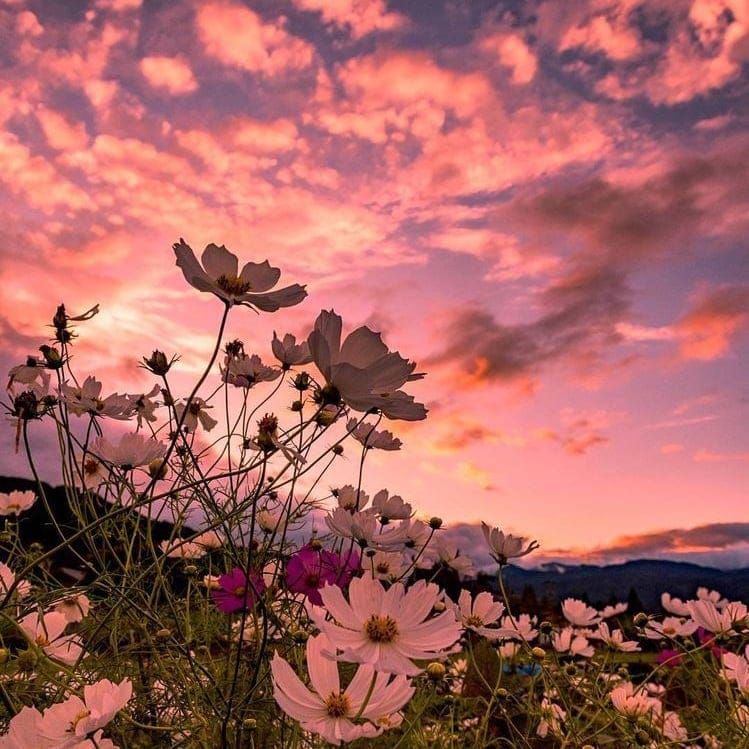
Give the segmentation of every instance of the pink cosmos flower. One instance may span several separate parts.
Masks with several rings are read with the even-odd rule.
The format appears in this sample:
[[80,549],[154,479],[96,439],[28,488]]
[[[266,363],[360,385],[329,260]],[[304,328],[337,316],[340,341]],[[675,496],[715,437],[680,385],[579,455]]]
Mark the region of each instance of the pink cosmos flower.
[[9,493],[0,493],[0,516],[17,515],[27,510],[33,505],[36,500],[36,494],[32,491],[13,491]]
[[388,451],[400,450],[402,444],[401,440],[397,438],[388,430],[377,431],[373,425],[361,423],[356,419],[351,418],[347,423],[347,431],[359,442],[365,447],[369,449],[380,449]]
[[566,598],[562,604],[562,613],[569,623],[575,626],[582,627],[590,627],[594,626],[600,622],[600,617],[597,610],[587,605],[582,601],[571,598]]
[[342,653],[340,659],[352,662],[371,664],[376,670],[394,674],[415,675],[422,671],[412,661],[440,659],[459,637],[462,630],[451,607],[436,616],[430,616],[434,606],[443,594],[437,585],[420,580],[407,590],[402,583],[395,583],[386,590],[379,580],[369,577],[353,578],[349,587],[349,602],[346,601],[340,588],[328,585],[321,590],[322,602],[334,621],[329,621],[314,613],[315,622]]
[[274,356],[282,365],[286,371],[293,366],[310,363],[312,359],[307,342],[303,341],[297,344],[295,336],[290,334],[284,335],[283,339],[279,339],[274,331],[271,347]]
[[659,700],[650,696],[642,689],[636,690],[634,685],[630,681],[625,683],[613,689],[610,693],[610,698],[616,710],[623,715],[632,718],[654,713],[659,713],[661,709],[661,704]]
[[573,656],[592,657],[594,653],[594,649],[585,636],[576,633],[572,627],[566,627],[552,634],[552,643],[556,652]]
[[54,610],[62,614],[65,618],[67,622],[72,623],[80,622],[84,617],[88,615],[90,608],[90,601],[85,594],[74,594],[61,600],[54,606]]
[[493,528],[482,522],[482,530],[486,543],[489,548],[491,556],[499,565],[503,566],[507,564],[510,559],[522,557],[530,553],[540,546],[536,540],[528,542],[524,537],[517,537],[510,534],[506,534],[498,528]]
[[18,623],[28,639],[42,649],[47,656],[61,661],[67,664],[76,662],[83,651],[79,639],[73,636],[64,636],[63,632],[69,622],[62,613],[54,611],[46,613],[41,616],[37,614],[30,614],[22,618]]
[[491,639],[509,638],[515,636],[515,630],[489,626],[497,623],[504,612],[505,607],[503,603],[495,601],[491,593],[484,591],[477,594],[472,601],[470,591],[464,589],[460,592],[457,605],[453,604],[456,614],[464,628],[472,630],[481,635]]
[[746,605],[740,602],[730,602],[719,608],[709,597],[689,602],[687,604],[691,618],[701,627],[712,633],[734,634],[734,627],[745,622],[749,613]]
[[154,460],[162,458],[166,451],[165,445],[152,437],[147,437],[139,432],[122,434],[117,444],[112,443],[104,437],[98,437],[93,444],[91,452],[96,456],[109,463],[125,468],[131,468],[147,465]]
[[611,630],[606,622],[601,622],[598,629],[593,636],[607,644],[611,648],[623,652],[637,652],[641,649],[638,643],[634,641],[625,639],[622,629]]
[[336,585],[345,589],[353,576],[360,568],[360,558],[358,552],[352,551],[343,556],[326,550],[315,550],[308,544],[291,557],[286,567],[286,580],[289,591],[306,595],[312,604],[319,605],[323,602],[319,590],[327,584]]
[[240,272],[238,266],[238,258],[224,246],[218,246],[212,243],[207,246],[201,256],[202,265],[198,261],[193,251],[181,238],[173,247],[177,259],[176,264],[181,268],[187,282],[200,291],[212,293],[224,301],[226,305],[245,305],[262,311],[273,312],[282,307],[288,307],[300,303],[307,295],[304,287],[296,284],[270,292],[280,278],[280,270],[271,266],[267,260],[262,263],[247,262]]
[[[302,729],[319,735],[330,744],[339,745],[364,737],[371,738],[381,734],[385,728],[398,726],[403,718],[397,713],[412,697],[414,689],[407,678],[401,675],[391,678],[387,673],[376,673],[371,665],[360,665],[346,689],[342,691],[337,662],[329,658],[325,653],[334,650],[334,646],[325,635],[319,635],[307,641],[306,660],[312,689],[304,685],[288,663],[276,652],[271,663],[275,700],[290,717],[300,722]],[[374,687],[370,689],[374,678]]]
[[224,613],[233,613],[252,608],[258,598],[266,588],[262,575],[255,570],[250,570],[248,577],[241,568],[235,568],[229,572],[219,577],[218,582],[220,587],[211,591],[211,598],[218,609]]

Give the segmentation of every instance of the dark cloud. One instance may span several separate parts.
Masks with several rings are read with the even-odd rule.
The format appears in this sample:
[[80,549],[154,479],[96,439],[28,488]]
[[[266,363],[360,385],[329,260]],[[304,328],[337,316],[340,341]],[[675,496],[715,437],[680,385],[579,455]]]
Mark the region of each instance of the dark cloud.
[[556,362],[563,362],[585,371],[597,365],[607,349],[621,340],[616,328],[617,323],[624,319],[629,308],[629,291],[623,274],[616,269],[601,266],[584,268],[570,273],[544,290],[537,299],[543,313],[529,324],[503,325],[486,309],[475,307],[459,312],[443,331],[444,348],[430,360],[436,363],[459,362],[472,379],[506,381],[521,378],[533,378],[542,366]]

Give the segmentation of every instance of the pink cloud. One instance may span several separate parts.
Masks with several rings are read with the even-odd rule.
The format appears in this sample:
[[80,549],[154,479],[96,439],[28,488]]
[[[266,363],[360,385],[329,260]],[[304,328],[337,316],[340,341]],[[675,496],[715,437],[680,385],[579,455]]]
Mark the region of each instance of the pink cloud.
[[353,39],[359,39],[373,32],[380,31],[389,31],[401,28],[406,24],[406,18],[400,14],[388,10],[384,0],[294,0],[294,4],[301,9],[320,13],[323,21],[337,27],[347,29]]
[[198,32],[206,53],[226,65],[273,76],[289,71],[304,69],[312,63],[313,49],[309,43],[288,33],[280,22],[266,23],[254,11],[241,4],[223,0],[219,2],[200,3],[197,8],[196,21]]
[[592,52],[600,51],[612,60],[625,61],[637,56],[643,51],[643,45],[635,28],[628,24],[626,12],[608,14],[598,14],[587,17],[581,24],[569,27],[561,38],[559,45],[560,51],[581,48]]
[[535,54],[520,35],[500,31],[482,39],[479,44],[480,48],[485,52],[495,56],[503,66],[510,68],[512,82],[518,84],[526,84],[534,79],[538,66],[538,61]]
[[185,94],[193,92],[198,88],[198,84],[189,65],[184,60],[174,57],[153,56],[140,59],[139,68],[149,84],[155,88],[163,89],[173,94]]
[[693,456],[693,461],[700,463],[708,463],[743,462],[749,462],[749,452],[733,453],[718,452],[707,449],[702,449],[695,452]]
[[58,112],[44,107],[39,107],[35,113],[48,143],[53,149],[65,151],[79,150],[87,146],[89,138],[85,125],[81,122],[72,123],[65,116]]
[[666,443],[660,447],[660,452],[665,455],[669,455],[683,452],[685,450],[685,446],[680,443]]

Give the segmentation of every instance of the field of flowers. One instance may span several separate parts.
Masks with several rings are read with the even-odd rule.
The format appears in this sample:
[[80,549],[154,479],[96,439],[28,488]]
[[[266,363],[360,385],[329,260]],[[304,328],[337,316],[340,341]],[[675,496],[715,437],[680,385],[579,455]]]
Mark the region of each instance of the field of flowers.
[[[266,262],[243,265],[224,246],[208,245],[199,261],[182,239],[173,249],[186,281],[199,292],[215,295],[224,311],[212,354],[189,393],[172,389],[180,357],[156,350],[142,362],[155,381],[148,393],[106,394],[97,378],[74,371],[71,353],[79,328],[99,310],[72,315],[61,305],[51,321],[55,339],[10,371],[7,409],[38,489],[0,495],[0,747],[23,749],[174,747],[316,747],[345,744],[364,747],[508,747],[558,748],[692,747],[732,749],[749,746],[749,615],[746,605],[701,588],[690,601],[662,595],[663,614],[631,616],[625,603],[598,609],[570,598],[547,621],[517,607],[505,588],[503,572],[513,560],[532,553],[538,544],[483,525],[485,541],[496,564],[496,592],[465,587],[452,600],[436,582],[444,570],[464,577],[471,559],[442,537],[442,520],[421,518],[409,501],[367,482],[367,457],[371,450],[398,451],[402,443],[385,428],[388,420],[421,421],[427,410],[402,388],[424,375],[365,326],[344,334],[341,317],[322,310],[306,340],[274,336],[269,357],[246,352],[243,342],[223,340],[228,314],[268,313],[303,302],[306,289],[296,284],[275,290],[281,272]],[[58,524],[40,476],[29,436],[41,421],[55,426],[65,491],[76,522]],[[25,513],[41,504],[48,510],[56,536],[52,545],[24,542]],[[345,456],[352,472],[349,482],[329,492],[324,477]],[[54,563],[63,550],[72,562]],[[156,538],[165,521],[169,536]]]

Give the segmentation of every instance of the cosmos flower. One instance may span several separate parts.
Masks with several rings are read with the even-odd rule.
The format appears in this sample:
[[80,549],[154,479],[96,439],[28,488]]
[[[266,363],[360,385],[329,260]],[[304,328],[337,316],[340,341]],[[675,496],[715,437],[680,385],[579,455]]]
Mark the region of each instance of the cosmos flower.
[[746,623],[749,612],[746,605],[740,602],[727,603],[721,610],[711,599],[705,598],[687,602],[691,619],[699,626],[712,633],[733,634],[735,626]]
[[414,689],[407,678],[401,675],[391,678],[387,673],[376,673],[371,665],[360,665],[346,688],[342,691],[337,663],[325,654],[335,648],[324,634],[308,639],[306,650],[306,661],[311,689],[304,685],[288,663],[276,652],[271,662],[274,697],[286,714],[300,722],[302,729],[318,735],[331,744],[340,745],[361,738],[372,738],[381,734],[385,728],[398,726],[402,719],[397,712],[413,697]]
[[161,391],[157,383],[148,393],[129,395],[127,396],[130,402],[132,408],[135,412],[138,428],[142,427],[144,421],[150,423],[157,421],[157,417],[155,411],[159,404],[152,399]]
[[[7,564],[0,562],[0,595],[4,597],[16,581],[16,575]],[[27,580],[22,580],[16,585],[15,592],[18,598],[23,598],[29,594],[31,590],[31,585]]]
[[337,500],[338,506],[349,511],[360,510],[364,509],[367,505],[369,501],[369,495],[361,489],[357,489],[351,485],[344,485],[333,492]]
[[397,495],[389,496],[388,490],[384,489],[376,493],[372,500],[372,507],[376,510],[379,515],[381,522],[386,523],[392,520],[399,520],[406,519],[412,516],[413,512],[412,507],[409,503],[404,502],[402,498]]
[[370,508],[365,510],[352,512],[339,506],[325,517],[326,524],[331,532],[337,536],[354,540],[363,547],[375,545],[375,541],[380,535],[380,527],[374,510]]
[[535,616],[524,613],[512,617],[507,615],[502,618],[501,627],[504,631],[503,635],[510,639],[522,640],[526,642],[530,642],[536,638],[539,631],[535,628],[537,621]]
[[67,622],[72,623],[80,622],[84,617],[88,615],[90,608],[90,599],[84,594],[80,593],[66,597],[54,605],[53,610],[62,614],[65,618]]
[[552,644],[556,652],[562,654],[568,654],[572,656],[592,657],[594,653],[594,649],[585,636],[576,633],[572,627],[566,627],[552,634]]
[[83,651],[79,639],[73,636],[65,636],[63,633],[68,623],[67,617],[59,612],[53,611],[41,615],[33,613],[22,618],[18,623],[28,639],[42,649],[47,656],[68,664],[76,662]]
[[544,738],[550,733],[553,735],[561,734],[562,725],[566,718],[566,711],[559,705],[551,701],[547,697],[543,697],[541,704],[541,719],[537,728],[536,733],[539,737]]
[[680,599],[673,597],[665,591],[661,596],[661,606],[668,612],[680,616],[686,617],[690,615],[688,605]]
[[705,587],[698,587],[696,594],[698,600],[704,600],[713,603],[720,611],[729,604],[729,600],[721,595],[718,591],[709,589]]
[[370,549],[367,553],[362,565],[364,574],[369,575],[381,580],[394,581],[401,577],[407,568],[406,559],[402,553],[395,551],[377,551]]
[[385,430],[379,431],[372,425],[360,422],[356,419],[351,418],[347,424],[347,430],[356,440],[369,449],[380,449],[388,451],[400,450],[402,443],[400,439],[394,437],[391,431]]
[[7,387],[8,390],[13,391],[16,385],[21,385],[25,388],[34,384],[37,380],[49,382],[50,376],[46,370],[45,365],[38,357],[29,356],[24,364],[16,365],[9,370],[9,381]]
[[698,624],[690,619],[686,620],[678,617],[664,617],[662,621],[652,620],[645,626],[644,633],[647,638],[656,640],[665,638],[684,637],[691,636],[698,629]]
[[506,565],[511,558],[518,558],[527,555],[539,547],[539,545],[535,540],[527,544],[525,538],[521,537],[517,537],[510,534],[505,535],[499,528],[492,528],[482,521],[482,530],[492,558],[501,566]]
[[198,261],[193,251],[181,238],[173,247],[177,260],[177,265],[181,268],[188,283],[200,291],[214,294],[228,305],[244,305],[262,311],[271,312],[300,303],[307,295],[304,287],[296,284],[270,292],[280,279],[280,270],[271,266],[267,260],[262,263],[247,262],[240,272],[238,268],[238,258],[224,247],[212,243],[207,246],[201,256],[202,265]]
[[474,571],[473,563],[469,557],[460,553],[457,544],[443,537],[437,536],[427,549],[426,557],[428,562],[440,564],[447,568],[456,571],[460,577],[464,577],[472,575]]
[[88,376],[80,387],[64,382],[60,388],[60,395],[67,404],[71,412],[77,416],[88,414],[94,416],[106,416],[117,419],[129,419],[135,410],[128,396],[115,393],[103,399],[101,398],[102,384],[92,376]]
[[326,550],[316,550],[310,545],[303,547],[290,558],[286,568],[286,581],[289,590],[295,593],[300,593],[306,596],[312,604],[319,605],[323,602],[319,590],[326,585],[336,585],[345,589],[353,576],[360,568],[360,557],[354,550],[342,556]]
[[514,636],[514,630],[507,631],[500,628],[489,626],[497,623],[504,612],[504,604],[495,601],[491,593],[484,591],[477,594],[472,601],[470,590],[462,589],[459,596],[457,605],[453,604],[456,614],[463,627],[491,639],[498,639]]
[[621,602],[616,604],[607,606],[598,612],[602,619],[607,619],[625,613],[628,608],[628,602]]
[[36,494],[32,491],[20,491],[16,490],[8,493],[0,493],[0,516],[17,515],[31,508],[36,500]]
[[248,389],[260,382],[275,380],[281,376],[282,370],[277,368],[264,365],[258,355],[254,354],[249,356],[242,352],[238,356],[228,355],[224,358],[224,364],[221,371],[223,381],[236,387]]
[[622,652],[637,652],[642,650],[637,642],[625,639],[622,629],[611,630],[606,622],[600,622],[598,629],[594,634],[596,638],[601,640],[614,650]]
[[426,408],[400,389],[406,382],[422,378],[423,374],[413,374],[416,364],[403,358],[396,352],[390,352],[383,342],[380,335],[363,326],[354,331],[341,343],[342,319],[332,311],[322,311],[315,322],[314,329],[307,339],[313,360],[325,379],[327,385],[318,392],[319,403],[337,405],[343,402],[354,410],[363,412],[378,411],[389,419],[418,420],[426,418]]
[[600,617],[596,609],[589,606],[582,601],[571,598],[567,598],[562,603],[562,613],[569,623],[575,626],[582,627],[592,627],[600,622]]
[[211,598],[218,609],[224,613],[233,613],[252,608],[258,598],[266,588],[262,575],[255,570],[250,570],[248,577],[241,568],[235,568],[228,573],[220,576],[218,582],[220,587],[211,591]]
[[205,431],[210,431],[217,425],[218,421],[214,419],[207,413],[207,409],[212,408],[212,406],[207,405],[203,399],[195,397],[190,402],[188,407],[187,403],[175,405],[175,416],[178,423],[182,421],[182,427],[189,433],[194,433],[197,429],[199,423]]
[[166,451],[164,444],[152,437],[147,437],[138,432],[122,434],[117,444],[113,444],[103,436],[96,438],[91,450],[93,455],[107,462],[125,469],[147,465],[153,461],[163,457]]
[[437,585],[420,580],[406,590],[402,583],[394,583],[386,590],[379,581],[370,577],[353,578],[349,586],[349,598],[347,602],[338,586],[326,586],[321,591],[323,605],[334,621],[319,618],[316,623],[342,653],[340,659],[352,662],[371,664],[376,670],[394,674],[415,675],[422,671],[412,661],[434,660],[444,655],[445,650],[452,646],[460,636],[461,628],[451,607],[434,617],[430,617],[433,608],[442,595]]
[[609,696],[613,705],[618,712],[627,717],[634,718],[656,712],[660,712],[661,708],[661,704],[659,700],[649,696],[644,689],[636,690],[632,682],[625,682],[611,691]]
[[311,362],[312,358],[307,341],[303,341],[297,344],[295,336],[290,334],[286,334],[283,339],[279,339],[274,331],[271,347],[274,356],[282,365],[285,370],[289,370],[292,366],[303,365]]

